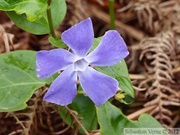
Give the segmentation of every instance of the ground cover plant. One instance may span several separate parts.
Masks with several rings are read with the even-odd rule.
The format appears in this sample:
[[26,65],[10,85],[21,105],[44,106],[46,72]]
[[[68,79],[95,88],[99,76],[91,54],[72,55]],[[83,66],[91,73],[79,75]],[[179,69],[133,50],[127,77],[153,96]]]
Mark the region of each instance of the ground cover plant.
[[[180,127],[180,45],[179,39],[180,29],[179,20],[180,16],[179,12],[180,4],[178,0],[79,0],[19,0],[15,1],[1,0],[0,3],[0,110],[0,134],[19,135],[19,134],[32,135],[56,135],[61,134],[68,135],[123,135],[129,133],[124,130],[130,128],[135,128],[139,129],[148,128],[159,128],[164,129]],[[168,129],[167,132],[162,132],[161,135],[168,135]]]

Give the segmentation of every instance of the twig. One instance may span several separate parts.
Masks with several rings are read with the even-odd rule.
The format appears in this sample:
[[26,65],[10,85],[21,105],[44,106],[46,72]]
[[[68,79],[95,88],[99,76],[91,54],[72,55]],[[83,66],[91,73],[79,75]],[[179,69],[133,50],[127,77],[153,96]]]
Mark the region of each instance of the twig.
[[131,119],[136,119],[137,117],[143,113],[149,112],[150,111],[156,107],[156,105],[151,105],[153,106],[148,106],[131,114],[127,116],[127,118],[133,120]]
[[77,118],[77,116],[75,116],[71,109],[69,109],[66,105],[65,107],[73,117],[83,130],[84,131],[86,135],[90,135],[89,134],[82,124],[81,123]]
[[[119,27],[126,32],[131,36],[138,40],[138,41],[142,40],[145,36],[145,34],[140,31],[136,30],[136,29],[121,22],[117,20],[115,20],[115,23],[117,27]],[[110,22],[109,17],[109,15],[98,9],[97,8],[92,6],[91,9],[93,10],[91,10],[93,15],[96,15],[96,17],[106,22],[107,23],[109,23]]]

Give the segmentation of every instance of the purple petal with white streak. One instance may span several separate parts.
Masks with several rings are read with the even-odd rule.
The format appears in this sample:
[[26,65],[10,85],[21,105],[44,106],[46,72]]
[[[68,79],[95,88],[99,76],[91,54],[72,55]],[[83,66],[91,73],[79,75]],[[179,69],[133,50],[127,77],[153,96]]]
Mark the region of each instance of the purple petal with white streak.
[[60,76],[56,79],[55,80],[51,85],[49,89],[45,95],[44,100],[49,102],[57,104],[62,106],[70,104],[76,95],[76,90],[77,72],[74,72],[72,68],[72,66],[70,66],[70,67],[63,71]]
[[36,59],[36,66],[37,76],[40,78],[45,78],[50,76],[57,72],[66,68],[75,61],[75,55],[63,49],[52,49],[54,50],[47,51],[45,50],[37,52]]
[[97,66],[111,66],[115,64],[127,56],[129,53],[127,49],[127,47],[123,39],[119,34],[117,31],[113,30],[108,30],[110,31],[107,31],[103,37],[103,38],[100,43],[95,50],[88,55],[85,59],[88,62],[92,65]]
[[101,106],[103,104],[110,98],[115,95],[116,92],[118,88],[118,83],[115,79],[108,76],[97,71],[90,67],[89,67],[83,72],[78,72],[78,74],[81,86],[82,86],[83,90],[87,95],[97,106]]
[[82,57],[86,56],[92,45],[94,38],[94,34],[93,29],[92,22],[90,18],[88,18],[73,26],[69,29],[64,32],[63,32],[61,37],[64,43],[65,43],[72,49],[75,54],[81,57]]

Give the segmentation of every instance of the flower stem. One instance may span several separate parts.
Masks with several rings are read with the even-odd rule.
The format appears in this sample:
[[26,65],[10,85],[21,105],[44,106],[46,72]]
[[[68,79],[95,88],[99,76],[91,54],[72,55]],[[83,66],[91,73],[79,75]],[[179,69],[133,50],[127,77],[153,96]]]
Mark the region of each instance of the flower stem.
[[111,29],[113,29],[114,31],[115,27],[115,20],[114,7],[114,0],[108,0],[109,2],[109,11],[110,19],[110,23]]
[[49,25],[50,31],[50,35],[51,33],[52,37],[56,38],[56,37],[53,25],[52,19],[51,8],[51,4],[52,0],[48,0],[48,4],[47,15]]

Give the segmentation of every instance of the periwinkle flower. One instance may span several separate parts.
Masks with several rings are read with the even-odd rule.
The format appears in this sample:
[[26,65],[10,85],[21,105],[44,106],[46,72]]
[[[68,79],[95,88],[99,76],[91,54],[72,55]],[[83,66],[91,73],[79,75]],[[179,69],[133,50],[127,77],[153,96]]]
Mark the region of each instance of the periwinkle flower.
[[50,76],[59,71],[64,70],[55,80],[51,85],[44,97],[46,101],[60,105],[66,105],[70,104],[75,97],[77,89],[76,83],[78,79],[80,83],[84,92],[97,106],[101,106],[103,104],[117,92],[118,86],[118,82],[113,78],[99,72],[92,68],[92,66],[111,66],[115,64],[124,58],[129,54],[127,47],[124,41],[117,31],[113,30],[110,30],[106,32],[98,46],[94,50],[88,54],[93,43],[94,37],[92,22],[90,18],[84,20],[62,33],[61,37],[63,42],[69,47],[70,47],[72,52],[70,52],[64,49],[55,49],[48,51],[43,50],[38,52],[36,60],[37,72],[37,76],[41,78],[46,78]]

